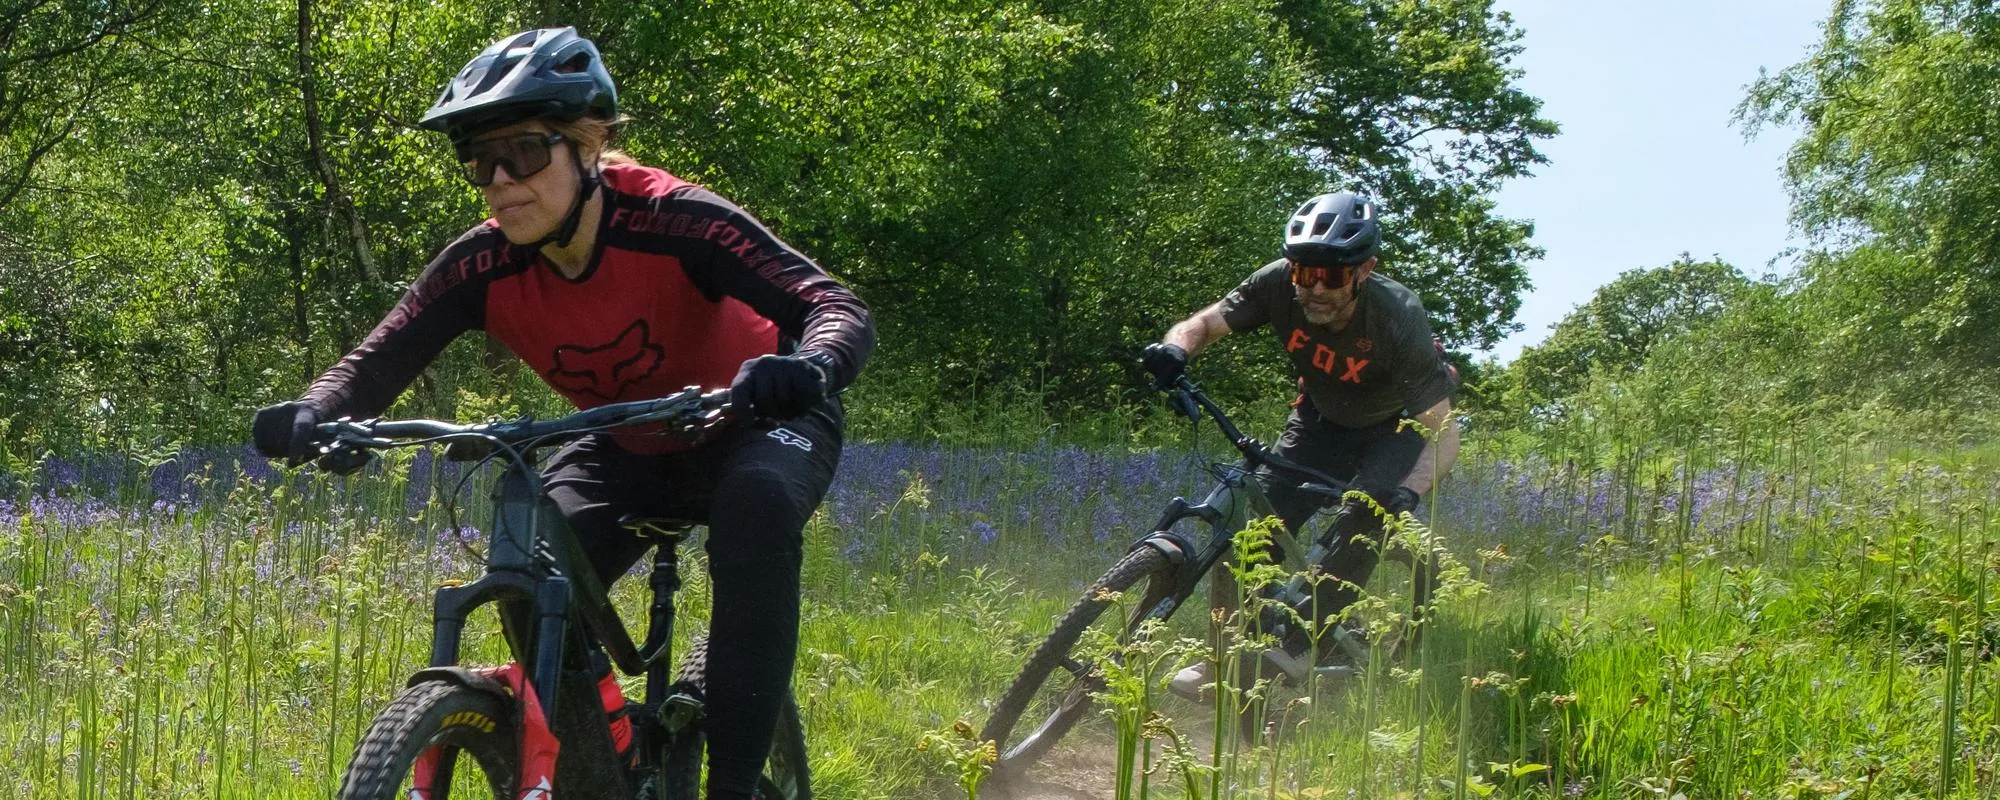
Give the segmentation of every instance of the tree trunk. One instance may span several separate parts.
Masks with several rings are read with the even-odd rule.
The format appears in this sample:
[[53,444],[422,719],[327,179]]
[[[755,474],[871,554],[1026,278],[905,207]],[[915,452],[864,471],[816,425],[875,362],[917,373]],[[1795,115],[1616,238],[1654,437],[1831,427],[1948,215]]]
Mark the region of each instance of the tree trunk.
[[302,89],[303,111],[307,132],[310,155],[319,175],[331,209],[345,218],[353,245],[357,263],[365,280],[371,284],[380,283],[380,275],[372,255],[372,249],[365,225],[351,199],[343,191],[331,162],[325,152],[318,109],[312,55],[311,0],[299,0],[298,19],[298,72]]
[[309,316],[309,290],[303,257],[302,237],[296,234],[297,225],[291,213],[287,213],[287,231],[292,233],[288,238],[292,288],[293,336],[302,356],[299,361],[303,381],[310,383],[314,377],[314,360],[311,356]]

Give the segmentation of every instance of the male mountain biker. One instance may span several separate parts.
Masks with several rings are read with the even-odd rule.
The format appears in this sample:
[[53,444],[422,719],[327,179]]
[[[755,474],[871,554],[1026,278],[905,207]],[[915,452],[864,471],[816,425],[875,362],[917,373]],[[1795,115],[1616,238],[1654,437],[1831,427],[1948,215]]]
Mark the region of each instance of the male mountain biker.
[[505,345],[578,408],[663,396],[689,385],[728,387],[740,422],[695,444],[639,432],[590,435],[562,449],[545,468],[545,483],[606,585],[633,566],[646,545],[617,522],[627,514],[706,520],[714,603],[707,682],[710,798],[752,798],[792,674],[798,638],[802,530],[833,478],[843,441],[843,411],[834,395],[852,381],[874,345],[870,312],[848,289],[741,209],[710,191],[606,148],[620,121],[615,88],[594,44],[569,28],[525,31],[490,45],[457,74],[418,124],[449,136],[467,181],[478,187],[492,216],[447,245],[370,335],[311,385],[300,399],[260,409],[254,421],[254,444],[269,457],[311,458],[313,425],[329,419],[377,416],[457,335],[478,328]]
[[[1162,341],[1145,347],[1142,363],[1164,390],[1184,373],[1189,358],[1225,335],[1270,325],[1297,378],[1299,393],[1275,452],[1304,465],[1347,479],[1390,515],[1412,509],[1456,453],[1456,432],[1446,425],[1457,380],[1436,343],[1419,296],[1375,270],[1381,233],[1374,204],[1354,194],[1343,192],[1314,196],[1286,220],[1281,258],[1254,272],[1221,300],[1168,329]],[[1333,579],[1316,583],[1307,618],[1321,620],[1352,603],[1379,560],[1381,518],[1359,498],[1342,502],[1322,535],[1333,547],[1322,566]],[[1288,530],[1296,532],[1327,499],[1298,489],[1297,481],[1263,470],[1259,475],[1270,501]],[[1211,680],[1208,665],[1199,663],[1176,676],[1170,686],[1176,693],[1196,699]],[[1266,656],[1295,674],[1302,671],[1306,645],[1297,636]],[[1314,660],[1325,661],[1334,655],[1333,637],[1323,637]],[[1424,431],[1441,433],[1434,445]],[[1413,418],[1422,428],[1401,424]]]

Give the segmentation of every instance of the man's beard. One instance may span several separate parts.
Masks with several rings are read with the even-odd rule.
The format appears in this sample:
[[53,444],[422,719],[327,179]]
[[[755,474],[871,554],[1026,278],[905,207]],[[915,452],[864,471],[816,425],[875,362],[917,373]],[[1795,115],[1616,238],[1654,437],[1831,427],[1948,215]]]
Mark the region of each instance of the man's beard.
[[1304,296],[1298,297],[1299,306],[1306,320],[1311,324],[1323,326],[1331,326],[1339,322],[1352,308],[1353,300],[1351,296],[1346,303],[1332,302],[1327,304],[1327,310],[1322,312],[1314,310],[1313,304],[1308,303]]

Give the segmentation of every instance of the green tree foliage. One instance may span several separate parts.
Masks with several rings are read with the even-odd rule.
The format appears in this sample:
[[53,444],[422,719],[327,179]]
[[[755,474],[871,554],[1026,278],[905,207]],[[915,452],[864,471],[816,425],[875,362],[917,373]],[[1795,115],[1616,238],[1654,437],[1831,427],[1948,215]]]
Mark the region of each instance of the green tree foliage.
[[1532,142],[1556,134],[1556,124],[1538,116],[1540,101],[1511,85],[1518,73],[1507,64],[1519,48],[1520,33],[1506,13],[1494,13],[1488,0],[1445,0],[1441,2],[1290,0],[1279,4],[1278,14],[1305,51],[1310,89],[1295,99],[1296,127],[1326,168],[1382,195],[1395,222],[1387,232],[1392,246],[1386,269],[1423,294],[1445,341],[1471,349],[1485,349],[1515,330],[1520,293],[1528,287],[1524,263],[1542,255],[1528,240],[1533,226],[1494,215],[1491,194],[1503,180],[1522,176],[1544,160]]
[[1521,383],[1533,405],[1570,397],[1585,388],[1593,372],[1620,376],[1643,367],[1656,346],[1714,320],[1749,283],[1737,269],[1719,260],[1696,261],[1686,254],[1664,267],[1627,270],[1556,324],[1550,337],[1538,346],[1527,348],[1511,368],[1521,374]]
[[1991,134],[2000,128],[2000,10],[1990,4],[1935,0],[1845,0],[1834,5],[1822,43],[1802,62],[1756,82],[1740,113],[1752,125],[1800,125],[1806,129],[1787,162],[1796,219],[1824,248],[1807,266],[1812,300],[1843,363],[1867,360],[1871,376],[1889,376],[1882,359],[1952,363],[1975,367],[2000,366],[2000,227],[2000,143]]
[[[623,144],[642,159],[719,188],[857,287],[877,312],[883,340],[863,393],[904,404],[956,403],[969,391],[1027,391],[1049,409],[1104,409],[1142,393],[1135,350],[1268,259],[1282,215],[1305,195],[1341,184],[1377,192],[1393,216],[1386,270],[1426,295],[1451,343],[1479,347],[1512,329],[1529,227],[1492,214],[1491,190],[1541,160],[1532,143],[1555,129],[1513,84],[1518,31],[1486,2],[966,2],[947,0],[661,4],[621,0],[496,4],[223,0],[195,6],[12,0],[25,9],[0,27],[0,88],[35,105],[0,104],[0,187],[22,187],[0,211],[0,414],[46,440],[104,435],[111,417],[142,431],[237,439],[247,409],[293,393],[367,330],[437,250],[481,215],[477,194],[457,179],[446,145],[413,123],[462,61],[498,35],[531,27],[574,23],[603,46],[631,120]],[[451,351],[417,388],[422,411],[452,414],[464,387],[494,393],[493,360],[473,341]],[[1213,357],[1225,388],[1244,395],[1277,384],[1281,360],[1227,347]],[[61,32],[85,45],[65,54],[59,80],[22,65],[27,29]]]
[[1990,133],[2000,129],[2000,11],[1990,4],[1934,0],[1842,0],[1832,5],[1823,40],[1803,61],[1754,82],[1738,114],[1752,133],[1775,125],[1802,129],[1785,165],[1794,220],[1812,244],[1785,279],[1748,284],[1721,295],[1720,313],[1704,312],[1669,338],[1650,342],[1638,370],[1616,331],[1587,322],[1599,312],[1581,312],[1504,374],[1508,409],[1519,411],[1564,395],[1571,420],[1594,424],[1616,417],[1630,424],[1632,435],[1688,442],[1717,426],[1811,424],[1851,433],[1868,430],[1900,439],[1952,440],[1981,435],[2000,384],[1992,377],[2000,363],[2000,239],[1991,221],[2000,215],[2000,146]]
[[68,138],[85,121],[113,106],[120,91],[139,79],[142,61],[131,56],[134,37],[159,21],[166,4],[160,0],[110,0],[106,2],[79,2],[75,0],[6,0],[0,3],[0,212],[26,189],[37,165]]

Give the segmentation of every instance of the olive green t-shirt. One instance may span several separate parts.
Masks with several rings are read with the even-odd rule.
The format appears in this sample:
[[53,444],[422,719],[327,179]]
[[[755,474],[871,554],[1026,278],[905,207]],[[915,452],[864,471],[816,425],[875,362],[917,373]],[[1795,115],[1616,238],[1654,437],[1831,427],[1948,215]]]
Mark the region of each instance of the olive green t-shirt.
[[1347,427],[1360,427],[1423,411],[1450,396],[1457,389],[1436,349],[1427,315],[1416,293],[1377,272],[1361,283],[1355,314],[1344,329],[1337,331],[1308,322],[1290,279],[1287,261],[1277,260],[1258,270],[1223,298],[1220,313],[1233,332],[1246,332],[1268,323],[1287,354],[1305,393],[1325,420]]

